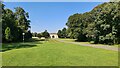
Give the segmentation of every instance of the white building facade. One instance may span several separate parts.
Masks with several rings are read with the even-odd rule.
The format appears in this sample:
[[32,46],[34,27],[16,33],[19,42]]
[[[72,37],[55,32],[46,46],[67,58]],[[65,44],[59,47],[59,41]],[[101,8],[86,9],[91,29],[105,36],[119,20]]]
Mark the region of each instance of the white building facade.
[[57,38],[58,38],[58,37],[57,33],[50,33],[50,38],[54,39]]

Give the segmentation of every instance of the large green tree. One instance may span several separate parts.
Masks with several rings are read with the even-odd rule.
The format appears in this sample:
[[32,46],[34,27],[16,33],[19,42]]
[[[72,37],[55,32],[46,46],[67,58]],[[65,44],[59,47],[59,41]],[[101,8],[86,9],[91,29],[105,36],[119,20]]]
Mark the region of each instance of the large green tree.
[[20,7],[16,7],[15,9],[15,13],[13,14],[15,14],[16,22],[17,27],[21,28],[25,33],[28,29],[29,27],[30,29],[30,22],[28,13],[27,11],[26,13],[24,9]]
[[85,41],[86,40],[85,37],[86,39],[84,32],[83,34],[83,30],[85,26],[83,21],[84,19],[82,14],[77,14],[79,13],[75,14],[71,16],[68,18],[68,22],[66,24],[68,27],[70,37],[73,38],[77,39],[79,41]]
[[94,43],[112,44],[120,43],[120,34],[119,36],[120,32],[120,2],[110,2],[108,3],[104,3],[99,5],[95,7],[92,11],[81,14],[77,14],[79,13],[70,16],[68,19],[67,23],[66,24],[68,27],[68,34],[71,38],[75,38],[79,41],[94,41]]
[[5,30],[9,28],[8,27],[10,28],[10,32],[12,36],[12,39],[9,40],[16,42],[14,41],[22,41],[22,37],[23,39],[22,35],[23,31],[26,35],[30,35],[26,37],[27,39],[32,37],[30,36],[31,34],[32,33],[28,30],[30,27],[30,22],[28,13],[24,11],[24,9],[20,7],[15,8],[15,12],[14,13],[11,9],[5,8],[5,6],[6,5],[2,4],[2,38],[3,42],[6,42],[7,38],[6,37]]

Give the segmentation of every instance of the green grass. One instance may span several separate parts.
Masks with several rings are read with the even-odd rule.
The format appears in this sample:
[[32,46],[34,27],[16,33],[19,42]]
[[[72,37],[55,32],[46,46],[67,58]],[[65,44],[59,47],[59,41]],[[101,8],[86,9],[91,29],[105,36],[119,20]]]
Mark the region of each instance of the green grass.
[[69,42],[75,42],[76,39],[71,39],[63,38],[59,38],[59,40],[63,40]]
[[[58,40],[62,40],[66,42],[77,42],[75,40],[77,39],[66,39],[62,38],[64,39],[60,39]],[[76,43],[87,44],[91,44],[93,43],[87,42],[78,42]],[[113,44],[115,45],[111,45],[109,46],[119,47],[120,49],[120,44]],[[97,45],[102,46],[103,45],[107,45],[105,44],[94,44]]]
[[[3,58],[2,62],[3,66],[117,66],[118,64],[118,53],[115,51],[113,51],[101,49],[96,48],[88,47],[77,45],[65,43],[62,43],[56,40],[48,40],[50,41],[46,41],[30,42],[25,44],[35,45],[37,45],[33,47],[29,47],[25,48],[27,47],[18,48],[10,50],[5,51],[1,53],[0,54]],[[15,43],[11,45],[16,45]]]
[[113,46],[120,48],[120,44],[116,44]]

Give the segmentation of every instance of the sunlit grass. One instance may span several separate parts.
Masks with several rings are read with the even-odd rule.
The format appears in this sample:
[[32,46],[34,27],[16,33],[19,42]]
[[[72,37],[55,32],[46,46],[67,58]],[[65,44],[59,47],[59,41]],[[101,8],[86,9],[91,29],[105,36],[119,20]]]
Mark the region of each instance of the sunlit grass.
[[[33,44],[37,46],[26,48],[22,48],[9,50],[1,53],[0,54],[2,54],[3,60],[3,66],[117,66],[118,64],[118,53],[115,51],[113,51],[101,49],[89,47],[80,46],[73,44],[66,43],[62,43],[56,40],[48,40],[50,41],[45,41],[39,44],[38,42],[33,42],[35,43],[31,42],[32,43],[28,42],[30,43],[28,44]],[[11,45],[15,45],[17,44],[13,44]],[[40,40],[39,42],[41,42]],[[18,44],[20,44],[19,42]]]
[[[119,47],[120,49],[120,44],[109,45],[103,44],[93,44],[89,42],[78,42],[76,43],[85,44],[90,44],[98,46],[105,46],[103,45],[110,46]],[[77,42],[75,40],[77,39],[69,39],[65,38],[67,39],[58,39],[63,41],[66,42]]]

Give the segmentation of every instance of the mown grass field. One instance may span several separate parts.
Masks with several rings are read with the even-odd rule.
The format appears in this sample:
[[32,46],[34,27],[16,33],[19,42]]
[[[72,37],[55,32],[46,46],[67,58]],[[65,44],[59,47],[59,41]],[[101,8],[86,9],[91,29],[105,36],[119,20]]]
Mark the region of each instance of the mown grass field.
[[[0,52],[0,56],[1,54],[3,59],[2,65],[5,66],[118,66],[118,52],[114,51],[107,50],[96,48],[88,47],[72,44],[66,43],[62,43],[56,40],[48,40],[50,41],[46,41],[30,42],[24,43],[24,46],[23,43],[13,44],[10,45],[15,45],[22,44],[22,47],[20,48],[16,48],[11,50],[3,51],[5,52]],[[28,46],[25,46],[26,45]]]
[[[62,40],[66,42],[75,42],[83,44],[91,44],[93,43],[87,42],[80,42],[74,41],[77,39],[60,39],[58,40]],[[120,48],[120,44],[116,44],[112,45],[108,45],[111,46],[112,46]],[[97,45],[102,46],[103,45],[107,45],[105,44],[94,44]]]

